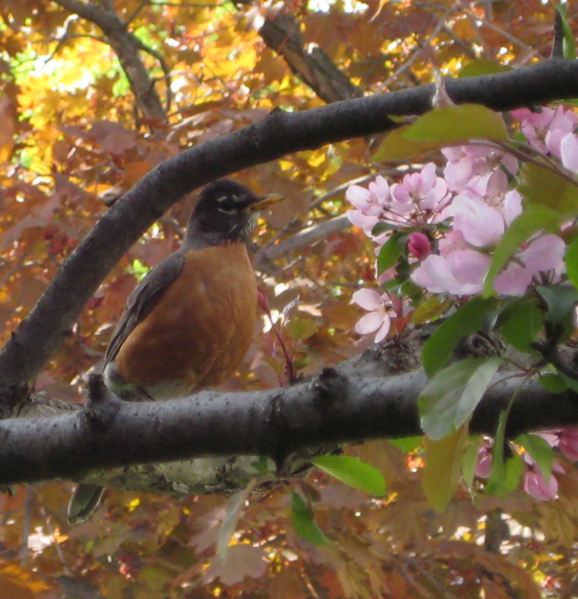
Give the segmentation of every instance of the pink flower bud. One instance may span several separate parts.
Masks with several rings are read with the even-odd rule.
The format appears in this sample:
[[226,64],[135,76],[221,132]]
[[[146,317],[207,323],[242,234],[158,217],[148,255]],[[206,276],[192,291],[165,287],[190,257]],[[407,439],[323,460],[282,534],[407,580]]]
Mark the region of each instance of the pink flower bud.
[[427,236],[420,232],[413,232],[409,237],[407,245],[409,251],[416,257],[421,260],[428,256],[431,252],[431,244]]

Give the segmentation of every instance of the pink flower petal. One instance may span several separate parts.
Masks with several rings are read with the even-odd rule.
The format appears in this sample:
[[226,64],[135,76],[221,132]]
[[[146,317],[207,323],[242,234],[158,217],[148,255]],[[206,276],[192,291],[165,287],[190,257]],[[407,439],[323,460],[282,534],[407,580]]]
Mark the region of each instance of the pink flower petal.
[[519,254],[519,257],[528,268],[535,272],[554,270],[558,271],[564,265],[565,244],[563,240],[555,235],[544,235],[531,242],[529,246],[524,251]]
[[551,475],[548,482],[545,481],[541,472],[536,468],[529,470],[523,475],[523,487],[525,491],[535,499],[539,501],[551,500],[556,497],[558,490],[558,483],[555,476]]
[[454,228],[462,232],[466,241],[471,244],[479,248],[495,245],[503,234],[505,227],[504,219],[496,209],[488,205],[482,200],[461,194],[453,200],[454,218]]
[[375,342],[378,343],[385,339],[389,331],[391,326],[391,322],[390,318],[386,315],[381,326],[378,331],[375,338]]
[[356,332],[363,335],[375,332],[384,324],[384,317],[387,318],[384,312],[370,312],[362,317],[356,324],[355,327]]
[[379,218],[376,216],[367,216],[363,214],[358,210],[350,210],[345,213],[352,224],[361,228],[369,235],[374,226],[379,222]]
[[503,271],[495,278],[494,287],[499,294],[509,296],[519,296],[523,295],[530,284],[532,279],[532,272],[528,269],[516,263],[512,262],[508,266],[505,271]]
[[563,137],[560,143],[560,149],[562,162],[565,167],[573,171],[578,171],[578,141],[577,136],[571,133]]
[[371,194],[368,190],[360,186],[356,185],[350,185],[346,192],[346,199],[354,206],[358,209],[362,210],[367,207],[370,201]]
[[384,308],[384,303],[381,295],[372,289],[361,289],[352,294],[352,301],[366,310],[370,311],[383,310]]
[[469,250],[458,250],[448,255],[447,259],[451,272],[455,279],[461,282],[479,286],[478,292],[483,288],[483,281],[491,262],[491,257],[476,251]]
[[558,447],[565,456],[574,461],[578,461],[578,428],[570,427],[561,430],[559,433],[559,443]]

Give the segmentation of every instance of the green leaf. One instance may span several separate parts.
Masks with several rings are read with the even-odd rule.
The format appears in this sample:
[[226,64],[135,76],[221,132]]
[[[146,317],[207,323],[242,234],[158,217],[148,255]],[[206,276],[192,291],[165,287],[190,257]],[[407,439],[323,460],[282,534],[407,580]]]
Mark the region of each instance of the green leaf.
[[484,319],[489,312],[495,309],[498,301],[493,298],[485,298],[475,297],[461,307],[444,321],[436,330],[425,344],[422,353],[422,363],[429,378],[433,377],[448,361],[454,348],[460,339],[483,328]]
[[401,255],[401,249],[399,243],[401,234],[395,232],[386,243],[381,247],[377,261],[379,275],[391,268],[397,263],[399,258]]
[[299,494],[292,492],[291,494],[292,500],[291,504],[292,508],[292,522],[297,534],[305,540],[315,545],[328,545],[329,541],[314,520],[311,508]]
[[476,437],[471,439],[469,444],[465,450],[462,465],[462,475],[464,482],[471,491],[472,488],[478,462],[479,449],[481,444],[481,437]]
[[[517,188],[526,200],[526,204],[549,208],[560,216],[569,217],[578,215],[578,183],[573,183],[560,174],[540,165],[525,162],[519,172],[519,183]],[[572,173],[568,171],[568,175],[572,177]]]
[[521,435],[515,439],[515,443],[519,444],[527,450],[529,454],[535,461],[542,472],[545,481],[548,482],[551,476],[555,453],[553,448],[549,445],[547,441],[538,435],[528,433]]
[[430,505],[439,512],[444,511],[457,489],[461,476],[464,451],[469,441],[468,427],[466,423],[460,429],[440,440],[425,439],[425,466],[423,472],[423,484],[424,492]]
[[546,373],[538,379],[539,383],[548,391],[552,393],[560,393],[565,391],[569,388],[565,378],[562,375],[553,373]]
[[532,353],[533,350],[530,344],[536,340],[543,326],[544,315],[538,306],[536,297],[523,297],[514,301],[500,313],[498,324],[503,335],[506,341],[513,345],[517,349],[526,353]]
[[571,311],[578,300],[578,290],[572,287],[564,285],[557,285],[555,286],[537,286],[536,291],[542,298],[546,304],[547,310],[544,315],[546,320],[550,322],[563,322]]
[[481,105],[473,104],[462,104],[462,105],[439,108],[419,117],[413,124],[400,127],[389,134],[373,156],[374,160],[378,162],[387,162],[410,158],[442,147],[467,143],[473,140],[507,140],[509,136],[507,128],[501,115]]
[[578,289],[578,239],[577,237],[567,248],[565,257],[565,261],[567,272],[568,277],[574,286],[574,287]]
[[563,374],[559,373],[560,375],[564,380],[568,388],[578,393],[578,381],[575,380]]
[[376,236],[387,231],[394,231],[399,229],[399,224],[388,223],[384,222],[377,222],[372,229],[371,235]]
[[274,465],[272,461],[266,456],[260,456],[255,460],[251,464],[255,471],[261,474],[266,474],[271,473],[274,469]]
[[435,320],[441,316],[450,304],[450,301],[442,301],[438,295],[433,295],[425,301],[420,303],[411,314],[411,322],[415,325],[420,325]]
[[419,436],[415,436],[413,437],[407,437],[396,439],[389,439],[388,441],[398,449],[404,453],[408,453],[414,451],[419,448],[423,441],[423,437]]
[[512,403],[511,401],[508,409],[501,412],[492,452],[492,471],[485,487],[486,494],[495,494],[502,497],[516,489],[519,484],[525,468],[522,459],[517,453],[504,462],[504,454],[505,434],[507,421]]
[[502,116],[486,107],[478,104],[461,104],[461,105],[439,108],[423,115],[414,122],[406,132],[404,137],[412,141],[421,142],[437,141],[440,147],[459,144],[475,140],[500,140],[504,141],[509,139],[509,134]]
[[496,247],[493,258],[484,283],[484,296],[488,297],[494,294],[493,284],[497,275],[506,264],[510,257],[514,255],[521,245],[533,235],[539,231],[549,231],[554,229],[558,224],[560,217],[556,212],[545,206],[529,205],[521,215],[516,218],[506,230]]
[[461,70],[459,74],[459,78],[464,78],[481,76],[506,72],[512,71],[512,67],[504,65],[493,60],[485,59],[477,59],[470,62],[464,67]]
[[421,421],[421,428],[430,439],[440,439],[462,426],[471,415],[478,404],[501,364],[501,359],[494,357],[488,358],[474,358],[461,360],[439,372],[432,381],[419,396],[418,403]]
[[562,28],[563,38],[563,57],[572,60],[576,59],[576,53],[574,35],[572,30],[567,20],[567,7],[565,4],[557,3],[555,7],[559,14]]
[[374,467],[356,458],[349,456],[328,456],[316,457],[310,460],[314,464],[321,469],[342,482],[356,489],[363,491],[372,495],[384,496],[386,492],[386,485],[385,480],[381,473]]
[[308,338],[317,333],[320,327],[318,323],[312,318],[304,318],[296,316],[293,316],[285,326],[286,330],[294,340],[303,340]]
[[412,125],[406,125],[390,132],[380,146],[373,155],[374,162],[388,162],[410,158],[426,153],[429,151],[439,149],[440,145],[437,141],[423,142],[417,142],[405,138],[405,134]]

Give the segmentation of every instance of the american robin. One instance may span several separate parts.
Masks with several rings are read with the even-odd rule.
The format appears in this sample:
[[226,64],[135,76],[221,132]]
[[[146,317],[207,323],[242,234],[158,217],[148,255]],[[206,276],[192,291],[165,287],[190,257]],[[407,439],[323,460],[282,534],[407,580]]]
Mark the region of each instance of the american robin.
[[[105,356],[104,379],[110,390],[125,400],[177,398],[217,384],[231,376],[249,348],[256,320],[257,290],[255,275],[248,256],[246,244],[260,210],[281,198],[278,194],[259,196],[246,187],[230,180],[223,179],[210,184],[202,190],[197,204],[189,220],[181,247],[158,265],[141,281],[129,297],[124,311],[113,333]],[[103,488],[93,485],[81,484],[76,489],[69,505],[69,520],[74,523],[86,520],[98,505]]]

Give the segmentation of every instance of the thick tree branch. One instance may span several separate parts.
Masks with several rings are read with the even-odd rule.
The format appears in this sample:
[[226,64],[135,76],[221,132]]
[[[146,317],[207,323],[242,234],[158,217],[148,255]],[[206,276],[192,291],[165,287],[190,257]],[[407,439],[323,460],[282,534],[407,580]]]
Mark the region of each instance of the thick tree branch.
[[138,105],[146,118],[162,122],[166,120],[167,116],[147,70],[138,52],[143,50],[153,55],[159,60],[166,76],[166,68],[161,57],[149,49],[127,29],[127,24],[112,10],[95,3],[86,3],[79,0],[54,0],[57,4],[100,27],[104,33],[106,39],[116,53],[124,71],[128,78],[133,92],[137,100]]
[[[104,215],[80,246],[73,252],[27,319],[19,327],[0,355],[0,395],[4,396],[12,387],[25,384],[37,375],[76,321],[85,305],[104,278],[124,253],[152,223],[184,195],[216,178],[302,150],[318,148],[326,144],[392,130],[397,125],[388,117],[426,113],[430,108],[435,86],[431,84],[408,90],[339,102],[300,113],[288,113],[278,110],[267,117],[240,130],[200,144],[164,161],[147,175]],[[554,58],[544,63],[501,74],[474,78],[447,80],[447,92],[456,103],[477,102],[496,110],[508,110],[527,105],[534,105],[578,96],[578,62]]]
[[[200,457],[242,455],[266,455],[276,459],[306,448],[355,442],[374,438],[421,435],[416,399],[428,381],[421,371],[393,377],[364,379],[347,375],[335,369],[327,369],[311,381],[286,388],[253,393],[228,393],[204,392],[183,400],[137,403],[120,402],[111,396],[89,409],[54,417],[9,419],[0,422],[0,485],[60,478],[80,478],[89,470]],[[473,433],[494,434],[500,414],[513,401],[507,429],[508,438],[525,432],[578,424],[578,396],[570,391],[558,394],[549,393],[535,381],[527,381],[509,376],[490,388],[474,413],[470,428]]]
[[363,92],[350,81],[339,69],[323,49],[316,45],[307,45],[300,31],[299,24],[293,15],[280,12],[273,18],[267,17],[263,26],[259,29],[259,33],[267,45],[285,59],[292,71],[300,78],[323,100],[328,103],[363,96]]

